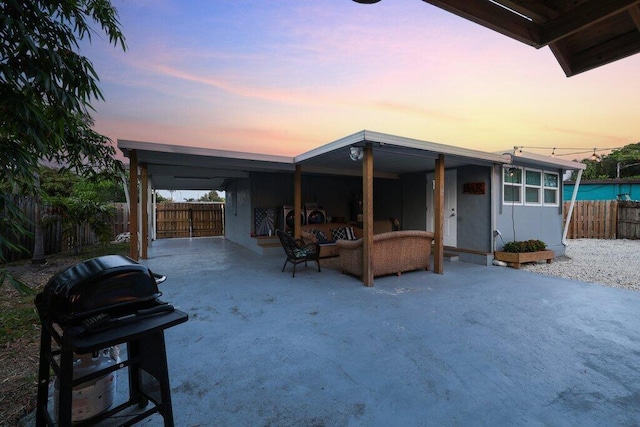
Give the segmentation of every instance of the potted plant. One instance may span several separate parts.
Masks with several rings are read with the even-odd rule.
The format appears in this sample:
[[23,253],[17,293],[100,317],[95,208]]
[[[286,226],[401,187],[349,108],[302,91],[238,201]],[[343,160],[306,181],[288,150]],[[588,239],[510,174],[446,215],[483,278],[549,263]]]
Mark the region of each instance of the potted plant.
[[497,260],[506,262],[513,267],[519,269],[522,263],[531,262],[536,262],[544,259],[549,264],[551,263],[554,257],[554,251],[546,249],[546,244],[540,240],[531,239],[526,241],[515,241],[506,243],[503,248],[503,251],[496,251],[494,256]]

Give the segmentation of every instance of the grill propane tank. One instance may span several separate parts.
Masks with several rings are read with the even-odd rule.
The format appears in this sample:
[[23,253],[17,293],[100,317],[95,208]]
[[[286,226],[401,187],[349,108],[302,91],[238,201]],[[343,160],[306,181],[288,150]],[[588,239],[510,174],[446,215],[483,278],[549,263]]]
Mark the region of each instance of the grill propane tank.
[[[72,422],[84,421],[105,411],[114,403],[116,391],[116,372],[112,371],[105,375],[78,385],[72,389]],[[114,347],[87,354],[74,354],[75,359],[73,365],[73,379],[79,378],[110,367],[119,362],[118,349]],[[55,378],[54,387],[54,403],[56,410],[56,417],[59,406],[59,378]]]

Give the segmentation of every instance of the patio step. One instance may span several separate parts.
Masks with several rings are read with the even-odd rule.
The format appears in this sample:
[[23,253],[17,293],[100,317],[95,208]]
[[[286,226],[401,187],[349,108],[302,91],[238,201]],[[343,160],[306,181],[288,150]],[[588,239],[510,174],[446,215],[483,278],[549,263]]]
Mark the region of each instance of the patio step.
[[451,262],[455,262],[459,261],[460,257],[457,254],[447,253],[445,251],[444,256],[444,260],[447,261]]
[[257,239],[257,245],[263,255],[270,255],[283,253],[282,250],[282,246],[277,236],[258,236]]

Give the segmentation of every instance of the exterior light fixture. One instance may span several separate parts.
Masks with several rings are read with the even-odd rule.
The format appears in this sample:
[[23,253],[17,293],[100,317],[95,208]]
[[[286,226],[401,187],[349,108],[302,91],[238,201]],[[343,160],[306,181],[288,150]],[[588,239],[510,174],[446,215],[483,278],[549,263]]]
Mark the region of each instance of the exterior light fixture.
[[553,148],[551,155],[551,157],[555,157],[555,152],[556,148]]
[[594,148],[594,151],[590,159],[593,161],[598,161],[600,157],[600,156],[597,155],[596,150],[598,149]]
[[350,157],[352,161],[361,161],[364,155],[364,152],[362,147],[361,147],[354,146],[350,147]]

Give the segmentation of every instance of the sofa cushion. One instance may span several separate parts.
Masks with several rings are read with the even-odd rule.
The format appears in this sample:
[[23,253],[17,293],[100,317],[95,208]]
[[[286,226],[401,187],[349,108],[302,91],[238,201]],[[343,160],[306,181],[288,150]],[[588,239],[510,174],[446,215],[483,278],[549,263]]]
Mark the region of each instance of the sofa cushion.
[[313,229],[309,230],[306,231],[311,233],[316,237],[316,241],[321,244],[328,243],[333,243],[333,241],[329,240],[325,234],[322,230]]
[[342,227],[338,228],[331,229],[332,238],[335,240],[356,240],[357,238],[354,231],[353,227]]

